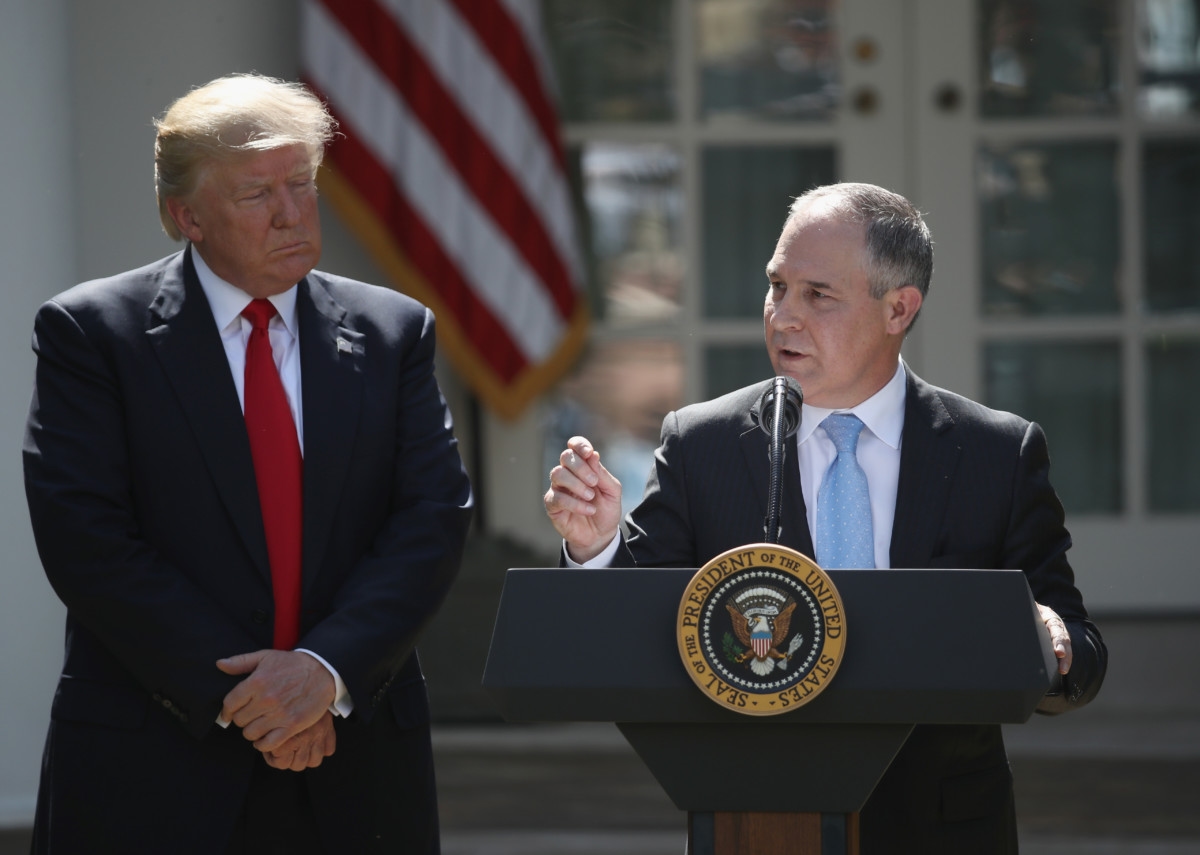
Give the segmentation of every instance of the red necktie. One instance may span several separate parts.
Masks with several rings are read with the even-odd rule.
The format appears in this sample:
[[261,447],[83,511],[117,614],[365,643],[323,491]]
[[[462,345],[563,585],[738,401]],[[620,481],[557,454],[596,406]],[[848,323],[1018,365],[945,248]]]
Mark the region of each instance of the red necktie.
[[253,325],[247,346],[244,381],[244,414],[251,449],[267,544],[275,606],[273,648],[290,651],[298,641],[301,599],[302,490],[302,457],[295,424],[273,356],[268,330],[269,321],[277,312],[267,299],[255,299],[241,312]]

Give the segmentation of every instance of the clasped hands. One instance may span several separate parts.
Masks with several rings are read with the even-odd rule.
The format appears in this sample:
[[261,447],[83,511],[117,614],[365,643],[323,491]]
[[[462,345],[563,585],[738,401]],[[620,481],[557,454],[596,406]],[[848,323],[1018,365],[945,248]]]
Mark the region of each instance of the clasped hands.
[[219,660],[216,666],[225,674],[246,676],[224,699],[221,714],[224,719],[241,728],[243,736],[261,752],[267,764],[277,769],[298,771],[319,766],[324,758],[332,755],[336,747],[336,737],[329,708],[335,697],[334,679],[327,669],[313,657],[301,651],[260,650]]

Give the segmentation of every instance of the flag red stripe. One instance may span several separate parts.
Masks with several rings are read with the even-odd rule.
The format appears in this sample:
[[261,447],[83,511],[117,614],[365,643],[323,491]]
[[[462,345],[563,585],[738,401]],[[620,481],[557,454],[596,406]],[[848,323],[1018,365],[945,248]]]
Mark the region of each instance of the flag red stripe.
[[565,159],[559,136],[557,115],[525,38],[525,34],[499,0],[449,0],[458,10],[461,17],[472,29],[481,43],[485,45],[498,66],[502,68],[516,90],[521,93],[528,109],[540,129],[546,145],[553,153],[559,168],[565,172]]
[[359,140],[353,128],[343,123],[340,128],[342,135],[328,148],[327,159],[359,192],[363,200],[376,214],[392,234],[402,237],[403,253],[436,290],[465,336],[472,340],[480,351],[486,353],[489,367],[507,384],[529,367],[529,363],[513,342],[508,332],[481,301],[420,216],[393,184],[387,171]]
[[326,7],[404,99],[413,113],[424,125],[484,209],[488,211],[497,227],[504,232],[551,296],[563,319],[571,316],[578,298],[567,269],[543,226],[539,213],[530,205],[521,188],[438,79],[401,26],[371,0],[344,0]]

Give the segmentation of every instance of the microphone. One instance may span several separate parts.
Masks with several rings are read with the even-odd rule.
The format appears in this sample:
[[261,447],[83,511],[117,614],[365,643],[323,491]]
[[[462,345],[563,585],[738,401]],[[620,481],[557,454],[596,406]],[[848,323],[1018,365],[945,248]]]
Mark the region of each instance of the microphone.
[[759,425],[768,436],[773,437],[775,424],[779,422],[782,426],[782,437],[787,438],[794,434],[799,427],[803,394],[800,384],[790,377],[779,376],[774,378],[772,385],[766,390],[759,402]]
[[764,533],[766,542],[774,544],[780,543],[780,511],[786,439],[796,432],[800,424],[803,393],[799,383],[789,377],[777,376],[758,402],[759,425],[771,440],[769,453],[770,463],[770,472],[767,515],[764,521]]

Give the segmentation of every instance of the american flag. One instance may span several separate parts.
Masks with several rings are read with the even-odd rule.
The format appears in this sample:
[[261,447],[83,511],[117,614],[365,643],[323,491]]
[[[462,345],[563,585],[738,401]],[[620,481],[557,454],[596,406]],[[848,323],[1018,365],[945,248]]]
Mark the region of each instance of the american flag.
[[536,0],[302,0],[302,57],[304,80],[329,104],[342,132],[328,152],[320,182],[322,193],[393,281],[392,285],[429,305],[437,315],[442,348],[482,401],[501,416],[515,417],[569,367],[585,341],[587,316],[573,214]]

